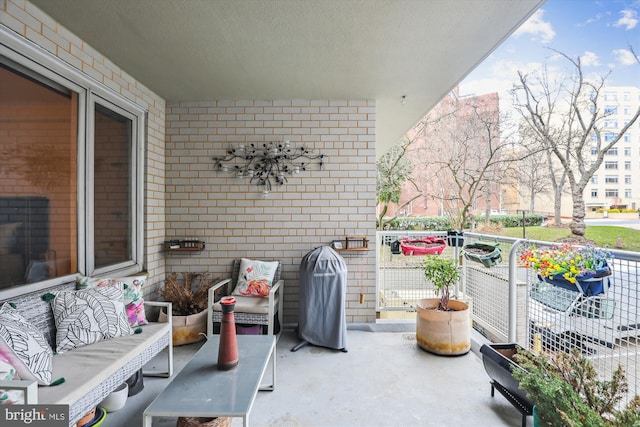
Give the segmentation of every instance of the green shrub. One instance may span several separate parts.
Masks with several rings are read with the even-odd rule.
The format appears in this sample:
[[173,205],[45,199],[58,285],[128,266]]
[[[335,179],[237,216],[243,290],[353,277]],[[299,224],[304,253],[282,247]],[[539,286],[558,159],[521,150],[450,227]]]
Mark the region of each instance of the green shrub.
[[[401,217],[391,220],[385,219],[385,230],[416,231],[420,230],[427,231],[442,231],[452,229],[448,218],[441,216],[435,217]],[[523,227],[523,219],[522,215],[492,215],[490,218],[490,224],[495,225],[502,224],[504,228]],[[544,216],[539,214],[527,214],[524,218],[524,226],[538,226],[542,224]],[[474,218],[477,225],[484,223],[485,215],[479,215]],[[464,229],[468,229],[472,226],[468,222]]]
[[400,217],[402,218],[397,218],[385,223],[384,230],[412,230],[435,231],[441,231],[450,229],[450,221],[445,217]]
[[633,397],[623,409],[618,407],[628,390],[628,385],[622,368],[618,367],[610,381],[600,380],[591,362],[575,350],[571,354],[559,352],[550,354],[548,359],[525,350],[517,353],[514,358],[524,370],[513,370],[513,376],[519,383],[519,387],[526,392],[528,397],[536,406],[536,413],[542,426],[593,427],[613,426],[618,427],[635,427],[640,425],[640,396]]

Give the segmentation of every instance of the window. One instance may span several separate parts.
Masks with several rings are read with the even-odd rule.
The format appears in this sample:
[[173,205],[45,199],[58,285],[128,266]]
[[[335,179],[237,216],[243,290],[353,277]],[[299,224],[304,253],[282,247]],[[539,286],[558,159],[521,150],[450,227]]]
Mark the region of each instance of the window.
[[94,176],[94,223],[95,267],[99,268],[130,260],[131,240],[128,236],[128,229],[131,222],[131,171],[130,156],[132,120],[115,112],[100,104],[96,104],[94,114],[95,119]]
[[593,175],[591,178],[591,183],[593,184],[597,184],[598,182],[598,177],[597,175]]
[[606,176],[605,177],[605,183],[610,184],[617,184],[618,182],[618,176],[608,175]]
[[618,197],[618,190],[616,189],[605,189],[605,197],[610,198]]
[[605,161],[605,169],[613,170],[617,170],[618,168],[618,162],[614,161]]
[[632,182],[632,180],[631,175],[625,175],[624,181],[625,179],[625,184],[631,184]]
[[598,196],[598,190],[596,189],[591,189],[591,197],[593,198],[597,198]]
[[632,190],[630,189],[625,189],[625,198],[632,198]]
[[624,156],[631,156],[631,147],[624,147]]
[[606,106],[604,110],[604,114],[607,115],[613,114],[617,114],[617,106]]
[[615,92],[605,92],[604,96],[604,100],[607,101],[617,101],[617,96]]
[[624,169],[627,170],[631,170],[631,162],[629,161],[625,161],[624,164]]
[[598,152],[598,150],[596,146],[592,146],[591,149],[591,155],[596,156]]
[[618,122],[615,120],[605,120],[604,123],[604,128],[614,128],[614,129],[618,127]]
[[[139,153],[143,143],[144,110],[83,76],[62,62],[40,53],[23,40],[9,36],[0,43],[0,106],[2,119],[0,125],[0,160],[3,176],[0,184],[0,230],[12,228],[12,239],[0,256],[0,270],[9,272],[0,278],[0,289],[51,279],[61,282],[72,280],[76,274],[93,275],[108,273],[131,274],[142,270],[142,247],[143,163]],[[22,55],[20,51],[29,51],[30,59]]]
[[616,134],[610,133],[606,133],[604,138],[605,140],[605,142],[611,142],[615,140],[617,136]]
[[613,147],[606,151],[608,152],[604,153],[609,156],[617,156],[618,154],[618,149],[617,147]]
[[623,141],[627,143],[631,141],[631,136],[627,134],[626,133],[623,137]]

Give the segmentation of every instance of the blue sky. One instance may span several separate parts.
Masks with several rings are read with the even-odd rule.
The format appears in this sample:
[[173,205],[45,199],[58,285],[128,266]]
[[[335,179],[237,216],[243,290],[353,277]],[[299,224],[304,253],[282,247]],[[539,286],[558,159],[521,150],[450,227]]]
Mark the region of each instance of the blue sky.
[[517,79],[517,70],[525,72],[539,69],[546,63],[550,72],[564,74],[571,71],[567,59],[560,59],[550,48],[562,52],[575,59],[580,56],[585,76],[603,76],[612,71],[606,81],[609,86],[640,86],[640,67],[629,50],[630,45],[640,57],[640,0],[548,0],[539,10],[499,47],[460,84],[460,94],[465,95],[499,92],[501,99],[508,96],[505,91],[509,90]]

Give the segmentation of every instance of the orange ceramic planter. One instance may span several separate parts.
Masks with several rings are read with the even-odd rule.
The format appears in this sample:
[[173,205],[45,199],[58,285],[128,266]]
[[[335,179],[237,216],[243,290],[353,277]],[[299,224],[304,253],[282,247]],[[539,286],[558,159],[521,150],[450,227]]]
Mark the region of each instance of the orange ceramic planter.
[[417,302],[416,337],[418,345],[423,349],[434,354],[454,356],[468,353],[470,349],[470,321],[468,304],[455,300],[449,300],[450,311],[442,311],[436,310],[440,299],[422,299]]

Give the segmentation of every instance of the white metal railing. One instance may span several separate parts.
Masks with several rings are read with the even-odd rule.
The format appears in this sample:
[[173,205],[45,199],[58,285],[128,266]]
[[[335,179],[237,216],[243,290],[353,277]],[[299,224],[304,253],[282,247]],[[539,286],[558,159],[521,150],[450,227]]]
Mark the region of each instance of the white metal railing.
[[[557,289],[544,290],[534,272],[518,266],[518,252],[524,244],[534,243],[539,246],[550,246],[554,243],[517,239],[502,238],[472,233],[464,233],[465,243],[481,241],[498,243],[502,249],[502,262],[494,267],[488,268],[479,263],[469,261],[461,256],[458,248],[447,247],[441,256],[452,257],[459,260],[462,271],[462,280],[454,293],[470,304],[473,327],[493,342],[516,342],[524,347],[536,350],[569,351],[576,348],[589,358],[603,378],[609,379],[619,364],[624,368],[631,394],[640,394],[640,295],[640,253],[613,250],[611,285],[605,294],[588,298],[576,292]],[[377,232],[377,286],[379,311],[413,311],[417,300],[434,296],[434,288],[427,282],[418,266],[423,257],[391,253],[390,243],[403,237],[418,238],[432,235],[445,236],[445,232],[386,232]]]

